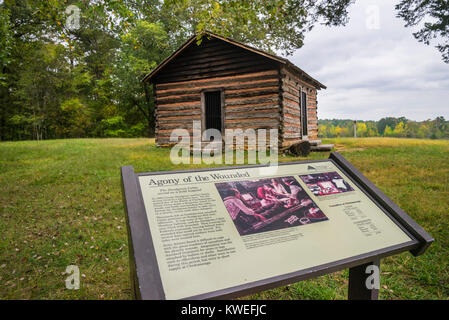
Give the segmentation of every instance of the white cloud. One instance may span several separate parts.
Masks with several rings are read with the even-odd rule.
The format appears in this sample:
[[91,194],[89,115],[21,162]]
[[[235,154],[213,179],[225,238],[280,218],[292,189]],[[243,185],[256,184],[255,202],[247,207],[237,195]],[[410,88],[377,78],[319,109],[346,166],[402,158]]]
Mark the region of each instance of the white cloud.
[[[317,26],[305,37],[305,45],[287,58],[328,87],[328,90],[321,90],[318,95],[318,111],[320,119],[331,118],[346,118],[364,120],[376,120],[388,116],[403,116],[415,120],[423,120],[442,115],[449,120],[449,65],[443,62],[439,52],[432,46],[427,46],[417,41],[412,34],[412,29],[404,27],[404,20],[395,17],[394,3],[398,1],[384,0],[358,2],[350,9],[350,21],[346,27],[333,27]],[[379,29],[367,29],[367,18],[371,18],[368,22],[376,21],[366,14],[373,13],[372,6],[379,6]]]

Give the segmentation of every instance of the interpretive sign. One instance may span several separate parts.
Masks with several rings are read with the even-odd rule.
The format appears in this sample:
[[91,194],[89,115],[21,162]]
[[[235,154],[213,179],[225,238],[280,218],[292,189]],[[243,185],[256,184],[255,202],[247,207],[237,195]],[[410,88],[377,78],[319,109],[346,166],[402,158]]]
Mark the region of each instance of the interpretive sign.
[[350,267],[350,298],[376,298],[376,288],[366,288],[363,279],[367,278],[360,266],[378,263],[380,258],[404,251],[411,251],[415,256],[423,253],[433,240],[423,229],[338,153],[332,153],[328,160],[286,163],[275,166],[249,166],[164,172],[134,173],[132,167],[122,167],[122,183],[129,233],[131,272],[136,299],[185,299],[230,298],[314,277]]

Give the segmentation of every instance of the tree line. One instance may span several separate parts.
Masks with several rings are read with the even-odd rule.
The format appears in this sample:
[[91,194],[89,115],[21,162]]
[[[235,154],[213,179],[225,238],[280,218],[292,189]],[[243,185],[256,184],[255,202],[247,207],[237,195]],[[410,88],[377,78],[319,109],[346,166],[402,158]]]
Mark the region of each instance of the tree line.
[[[48,139],[86,137],[132,137],[152,135],[154,130],[154,109],[151,86],[144,85],[140,80],[193,34],[206,30],[223,35],[271,52],[275,50],[288,54],[301,47],[306,33],[318,23],[330,26],[344,25],[348,20],[348,8],[355,0],[279,0],[275,1],[255,0],[249,1],[229,0],[79,0],[0,0],[0,140]],[[419,17],[415,17],[415,0],[402,0],[397,7],[398,16],[412,23],[441,9],[430,6],[428,1],[420,7]],[[443,46],[438,49],[444,54],[447,48]],[[441,30],[435,27],[432,34]]]
[[441,116],[433,120],[417,121],[410,120],[403,117],[396,118],[390,117],[383,118],[378,121],[368,121],[340,120],[335,119],[329,120],[318,120],[319,134],[320,138],[351,137],[391,137],[414,138],[439,139],[449,139],[449,121]]

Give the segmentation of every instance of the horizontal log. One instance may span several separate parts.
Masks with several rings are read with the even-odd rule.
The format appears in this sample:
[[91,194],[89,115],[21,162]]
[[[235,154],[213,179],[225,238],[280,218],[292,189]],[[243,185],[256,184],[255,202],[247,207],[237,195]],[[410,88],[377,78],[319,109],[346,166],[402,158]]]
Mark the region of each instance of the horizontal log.
[[237,92],[229,93],[225,90],[225,99],[239,98],[244,97],[255,97],[269,95],[278,93],[278,88],[274,87],[270,87],[270,88],[254,90],[248,90]]
[[289,87],[285,86],[283,86],[281,87],[283,91],[296,97],[298,97],[298,101],[299,99],[299,91],[292,88],[288,86]]
[[158,118],[157,121],[160,126],[164,125],[162,124],[179,123],[180,121],[187,122],[192,122],[195,120],[201,120],[200,116],[196,116],[192,115],[191,116],[175,117],[168,117]]
[[211,68],[221,67],[222,66],[241,63],[254,61],[254,58],[247,54],[241,54],[232,56],[223,54],[216,59],[212,61],[206,61],[199,59],[195,57],[190,62],[190,64],[186,63],[182,65],[176,62],[173,62],[171,67],[168,67],[167,70],[175,73],[193,71],[198,70],[207,70]]
[[301,128],[300,126],[296,126],[288,125],[284,123],[283,128],[284,131],[297,132],[301,132]]
[[294,126],[300,126],[300,121],[296,119],[285,118],[285,116],[283,120],[285,126],[289,126],[287,125]]
[[199,109],[191,110],[193,109],[187,109],[189,110],[179,111],[162,112],[158,112],[158,120],[165,118],[163,117],[182,116],[197,115],[201,115],[201,110]]
[[[194,149],[193,143],[188,144],[184,144],[179,142],[172,142],[171,143],[169,139],[163,139],[159,140],[156,140],[156,146],[161,147],[171,147],[175,145],[190,147],[191,153],[192,151],[193,153]],[[248,150],[248,147],[253,147],[251,144],[251,146],[245,141],[244,145],[243,146],[243,150]],[[234,150],[239,146],[234,142],[235,143],[231,144],[230,148]],[[202,145],[203,150],[209,143],[209,141],[203,141]],[[222,146],[225,147],[227,143],[223,142]],[[269,144],[269,138],[266,143]],[[257,142],[255,146],[257,149]]]
[[177,55],[176,60],[181,62],[188,61],[188,60],[192,61],[192,58],[196,58],[201,59],[205,57],[217,55],[227,54],[238,51],[233,47],[231,46],[226,47],[222,46],[223,47],[216,47],[214,48],[210,47],[194,46],[190,46],[192,47],[188,48],[178,56]]
[[[300,120],[302,117],[300,112],[296,110],[294,110],[290,112],[284,112],[284,115],[288,116],[297,120]],[[311,117],[307,116],[307,119],[310,120],[314,120],[313,117]],[[284,108],[285,111],[288,108]],[[291,110],[290,108],[289,110]]]
[[279,124],[278,120],[273,119],[265,120],[259,120],[258,118],[256,122],[256,120],[246,121],[248,120],[244,121],[235,122],[235,120],[231,121],[226,121],[225,124],[226,128],[244,128],[242,127],[249,128],[278,128]]
[[186,52],[186,54],[179,55],[173,62],[178,62],[182,63],[192,61],[193,56],[197,59],[201,59],[209,57],[220,56],[220,57],[225,54],[226,55],[227,54],[238,53],[237,49],[231,48],[224,48],[220,51],[216,50],[209,50],[203,49],[205,50],[195,54],[192,52]]
[[285,76],[281,71],[281,75],[282,83],[286,85],[291,86],[295,88],[299,88],[300,86],[300,81],[299,83],[298,79],[292,79],[291,77]]
[[158,95],[157,98],[157,102],[163,102],[170,99],[181,99],[187,97],[194,97],[196,100],[201,99],[201,95],[200,94],[201,90],[197,91],[199,92],[189,93],[180,93],[165,95]]
[[259,81],[237,82],[233,81],[231,82],[225,83],[218,81],[211,81],[213,84],[206,82],[199,86],[194,88],[186,87],[180,89],[174,90],[165,90],[162,92],[157,92],[157,97],[166,97],[178,94],[199,94],[205,89],[217,87],[221,87],[227,90],[247,89],[254,88],[259,88],[272,87],[278,85],[278,80],[272,77],[266,78],[266,75],[263,79]]
[[282,94],[283,97],[296,102],[297,101],[299,101],[299,97],[291,94],[287,92],[283,91]]
[[169,83],[157,83],[156,86],[157,90],[164,90],[176,88],[183,88],[191,85],[196,86],[206,82],[217,81],[225,83],[228,80],[232,82],[237,80],[238,78],[240,82],[256,80],[271,78],[278,75],[278,71],[274,69],[260,72],[249,72],[245,74],[232,76],[218,76],[214,78],[195,80],[179,82]]
[[286,107],[288,107],[293,110],[300,111],[299,103],[293,103],[289,100],[285,100],[284,98],[283,102],[283,106]]
[[[173,144],[182,142],[180,137],[176,140],[174,142],[170,141],[171,136],[170,135],[166,136],[162,136],[157,136],[156,138],[159,143],[173,143]],[[246,135],[244,131],[243,134],[239,135],[231,133],[234,138],[233,140],[232,138],[234,145],[238,140],[239,138],[243,138],[244,144],[247,145],[248,143],[248,135]],[[182,145],[192,145],[193,143],[193,139],[191,135],[190,136],[190,141],[185,143],[182,143]],[[206,139],[202,140],[202,145],[203,147],[210,143],[211,142]],[[255,131],[256,143],[257,146],[257,139],[261,137],[260,136],[256,129]],[[222,136],[223,145],[225,145],[226,138],[226,134]],[[267,143],[271,142],[270,141],[270,134],[265,137]],[[250,133],[249,137],[253,136]]]
[[[169,138],[174,130],[178,128],[173,128],[175,129],[169,129],[159,130],[158,133],[157,137],[162,137]],[[228,134],[231,134],[235,136],[241,136],[235,130],[241,128],[240,127],[236,128],[226,128],[224,133],[223,134],[224,137],[226,133],[226,130],[228,130]],[[249,129],[254,129],[256,134],[258,135],[262,135],[262,133],[257,130],[261,128],[256,127],[252,127]],[[192,128],[188,129],[183,128],[183,129],[188,131],[191,136],[193,135],[193,130]],[[270,137],[270,133],[269,130],[266,130],[266,137]],[[241,130],[243,131],[241,135],[245,135],[246,134],[245,130]]]
[[289,143],[296,143],[300,141],[302,141],[302,139],[300,138],[283,138],[282,140]]
[[297,132],[284,132],[283,135],[284,139],[294,139],[301,138],[301,133]]
[[[195,61],[199,63],[204,63],[217,62],[219,61],[225,56],[229,58],[237,57],[242,55],[242,52],[240,52],[233,50],[225,50],[227,51],[218,52],[202,55],[203,56],[197,55],[195,57]],[[177,64],[175,65],[182,66],[188,66],[192,64],[192,59],[189,57],[182,58],[180,57],[175,60],[172,62]]]
[[322,143],[322,141],[317,139],[318,140],[315,140],[309,139],[309,144],[310,142],[311,146],[318,145]]
[[288,148],[294,144],[295,144],[301,141],[301,139],[300,139],[294,138],[296,139],[283,139],[282,142],[281,146],[283,146],[280,148],[284,149],[287,149]]
[[288,122],[284,120],[283,125],[283,130],[286,131],[300,132],[301,130],[301,126],[299,124]]
[[270,103],[263,105],[258,104],[252,105],[246,105],[241,107],[239,106],[235,107],[233,106],[229,106],[225,108],[225,112],[227,113],[234,112],[243,112],[259,110],[273,110],[279,111],[279,105]]
[[[232,93],[225,93],[226,104],[232,103],[234,98],[261,98],[259,99],[267,98],[268,95],[272,97],[278,92],[276,88],[269,87],[271,88],[248,91],[244,91]],[[158,99],[157,104],[158,106],[170,104],[174,104],[184,102],[197,102],[201,101],[201,95],[182,95],[182,96]]]
[[173,123],[164,123],[158,124],[158,130],[165,130],[182,129],[192,129],[193,127],[193,121],[189,122],[185,121],[187,122]]
[[[171,138],[171,133],[167,135],[159,135],[156,137],[159,142],[169,143]],[[180,142],[181,138],[179,135],[177,140],[176,139],[174,143],[178,143],[176,141],[178,141]],[[189,134],[190,140],[191,142],[193,139],[191,134]],[[189,142],[188,144],[190,144]]]
[[233,68],[228,70],[218,71],[212,71],[207,73],[197,74],[186,76],[188,75],[182,76],[166,75],[165,77],[161,77],[157,76],[154,82],[161,82],[168,83],[179,82],[204,79],[221,76],[240,75],[245,74],[251,72],[255,72],[260,71],[260,72],[269,70],[273,68],[272,64],[259,64],[251,66],[245,67],[241,67],[233,66]]
[[289,108],[285,108],[284,106],[283,111],[283,116],[290,119],[294,119],[296,121],[300,120],[301,116],[300,112],[297,110],[293,110]]
[[193,57],[200,59],[211,56],[223,54],[228,54],[234,52],[239,52],[238,48],[236,48],[230,45],[228,46],[221,45],[219,48],[217,45],[211,46],[196,46],[196,45],[188,48],[177,57],[175,58],[181,62],[184,61],[188,61],[188,59]]
[[254,87],[248,88],[243,88],[231,89],[225,88],[225,94],[229,96],[229,95],[241,93],[257,92],[262,93],[262,95],[270,94],[272,93],[274,94],[279,93],[279,89],[277,85],[266,86],[262,87],[255,85]]
[[257,112],[253,112],[249,113],[250,112],[238,113],[226,113],[225,120],[228,121],[228,120],[243,119],[252,120],[252,119],[256,120],[259,118],[266,118],[279,119],[280,117],[279,113],[277,112],[268,112],[261,111]]
[[283,111],[283,113],[289,115],[287,114],[292,115],[299,117],[301,116],[301,112],[298,110],[293,109],[289,107],[284,106]]
[[[237,119],[235,120],[231,120],[227,121],[229,120],[225,121],[228,123],[235,122],[244,122],[244,120]],[[268,117],[264,118],[266,119],[262,118],[259,118],[258,121],[265,120],[272,121],[272,119]]]
[[288,92],[291,91],[290,93],[294,95],[299,97],[300,87],[298,84],[295,84],[291,82],[286,83],[285,79],[281,79],[281,86],[283,90]]
[[165,105],[157,106],[156,110],[159,111],[166,111],[185,110],[190,110],[194,109],[201,108],[201,104],[187,104],[185,105]]
[[300,88],[300,84],[298,82],[292,81],[282,77],[282,74],[280,77],[282,86],[285,87],[291,88],[291,89],[296,91],[299,92]]
[[166,68],[161,70],[159,77],[163,78],[164,76],[169,78],[173,76],[179,77],[186,76],[202,75],[210,73],[219,72],[230,70],[233,70],[241,68],[251,67],[263,65],[272,65],[271,63],[267,63],[256,60],[249,60],[237,63],[232,63],[224,65],[207,67],[205,68],[199,68],[185,71],[173,69],[171,70]]
[[201,97],[198,93],[198,95],[190,95],[178,97],[170,98],[157,99],[157,103],[158,107],[160,105],[173,104],[183,102],[199,102],[201,101]]
[[310,89],[310,87],[309,86],[305,86],[301,81],[297,82],[295,81],[287,80],[284,78],[281,79],[282,84],[282,88],[286,91],[298,97],[299,97],[299,92],[301,91],[305,91],[307,95],[307,98],[312,100],[315,99],[316,101],[316,89]]
[[159,146],[171,146],[177,143],[176,141],[174,142],[170,141],[170,138],[161,137],[157,137],[156,140],[156,144]]
[[[170,136],[174,129],[159,129],[158,132],[158,136]],[[187,128],[189,129],[184,128],[183,129],[188,131],[191,135],[193,132],[193,128]]]
[[291,107],[297,109],[299,109],[299,101],[295,100],[293,100],[290,98],[283,96],[283,101],[285,105],[289,105],[289,103]]
[[311,146],[311,151],[323,152],[327,151],[331,151],[333,149],[334,145],[332,144],[319,144],[321,145]]
[[269,96],[259,97],[254,97],[243,99],[226,99],[225,104],[225,106],[235,106],[240,105],[257,104],[269,102],[273,102],[278,103],[279,99],[278,95],[267,95]]

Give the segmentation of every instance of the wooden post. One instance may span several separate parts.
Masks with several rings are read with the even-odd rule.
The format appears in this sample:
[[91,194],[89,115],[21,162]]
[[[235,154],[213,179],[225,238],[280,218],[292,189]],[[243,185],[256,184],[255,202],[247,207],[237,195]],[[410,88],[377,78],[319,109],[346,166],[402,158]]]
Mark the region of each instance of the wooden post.
[[[348,299],[351,300],[378,300],[379,289],[374,288],[370,289],[367,286],[366,281],[368,277],[373,275],[373,273],[367,272],[367,267],[372,265],[380,267],[380,260],[375,260],[375,261],[365,264],[350,268],[349,271],[349,276]],[[380,268],[379,272],[378,276],[380,276]]]

